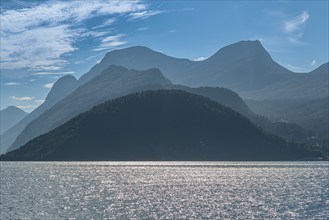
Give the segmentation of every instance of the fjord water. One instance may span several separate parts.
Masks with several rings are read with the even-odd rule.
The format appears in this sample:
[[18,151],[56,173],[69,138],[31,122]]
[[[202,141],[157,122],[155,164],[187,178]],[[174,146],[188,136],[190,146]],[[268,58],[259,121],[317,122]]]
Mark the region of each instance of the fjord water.
[[88,219],[226,219],[325,219],[329,216],[329,162],[323,162],[1,162],[1,204],[0,209],[1,219],[61,219],[65,218]]

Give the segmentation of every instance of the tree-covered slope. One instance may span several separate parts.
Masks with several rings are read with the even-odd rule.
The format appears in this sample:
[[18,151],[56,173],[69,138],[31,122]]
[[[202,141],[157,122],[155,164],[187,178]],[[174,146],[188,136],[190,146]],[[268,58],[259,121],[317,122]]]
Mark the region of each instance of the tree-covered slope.
[[37,137],[20,148],[1,157],[1,160],[287,160],[302,159],[306,157],[316,156],[316,154],[297,145],[289,144],[282,140],[273,136],[266,135],[246,118],[233,110],[207,98],[177,90],[159,90],[132,94],[98,105],[89,111],[79,115],[61,126],[44,135]]

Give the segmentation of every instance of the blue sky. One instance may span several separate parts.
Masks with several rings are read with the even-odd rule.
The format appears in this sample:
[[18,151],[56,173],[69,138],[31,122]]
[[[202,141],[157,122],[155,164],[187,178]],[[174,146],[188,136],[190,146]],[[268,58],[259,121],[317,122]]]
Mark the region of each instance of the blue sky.
[[1,110],[10,105],[17,106],[28,112],[32,110],[42,103],[54,82],[60,77],[66,74],[71,74],[78,78],[104,57],[105,53],[115,49],[138,45],[143,45],[171,56],[186,58],[193,60],[201,60],[210,56],[222,47],[243,40],[259,40],[277,62],[289,69],[298,72],[307,72],[328,61],[328,1],[198,1],[45,1],[11,1],[1,0]]

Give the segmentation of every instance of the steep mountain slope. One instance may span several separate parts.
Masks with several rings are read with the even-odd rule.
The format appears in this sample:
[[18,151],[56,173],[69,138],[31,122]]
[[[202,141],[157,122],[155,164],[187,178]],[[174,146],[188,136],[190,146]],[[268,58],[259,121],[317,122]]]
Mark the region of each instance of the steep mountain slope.
[[13,126],[25,117],[25,116],[29,114],[20,109],[14,106],[10,106],[0,111],[0,122],[1,120],[0,134],[7,130]]
[[58,80],[56,82],[53,86],[44,103],[39,106],[39,107],[29,114],[23,119],[14,126],[5,132],[1,136],[1,147],[0,154],[6,152],[8,149],[14,142],[19,134],[24,130],[27,125],[35,119],[39,117],[42,113],[49,109],[64,97],[75,89],[77,85],[77,81],[72,75],[68,75],[62,77]]
[[308,99],[296,100],[246,100],[249,107],[257,114],[263,115],[269,118],[274,121],[280,122],[284,122],[295,123],[301,126],[306,129],[311,131],[320,136],[328,138],[329,134],[328,129],[329,120],[328,116],[329,106],[329,99],[327,96],[326,98],[307,100]]
[[100,73],[107,68],[112,65],[119,65],[129,69],[144,70],[152,68],[158,68],[171,82],[176,83],[181,83],[177,80],[181,77],[178,74],[188,69],[192,69],[199,64],[198,63],[185,59],[174,58],[152,50],[146,47],[140,46],[137,46],[119,50],[114,50],[106,54],[99,64],[97,64],[87,73],[81,77],[80,82],[81,84],[86,82]]
[[275,137],[266,135],[247,119],[238,113],[218,103],[206,98],[181,91],[173,90],[160,90],[133,94],[113,100],[97,106],[91,110],[76,117],[52,131],[34,139],[19,149],[8,153],[0,158],[2,160],[281,160],[300,159],[311,156],[317,156],[316,154],[297,145],[288,144],[284,141]]
[[[293,141],[302,142],[310,135],[302,129],[290,124],[277,123],[273,124],[270,120],[253,114],[239,95],[229,89],[208,87],[193,88],[177,85],[172,85],[157,71],[158,77],[147,77],[144,83],[138,84],[133,84],[134,86],[129,86],[129,83],[132,78],[125,78],[125,73],[129,70],[116,66],[112,66],[110,72],[104,71],[105,73],[98,76],[79,88],[69,96],[29,124],[23,132],[19,136],[11,149],[21,146],[23,142],[27,142],[33,138],[45,133],[64,123],[73,117],[104,101],[134,92],[141,91],[163,89],[176,89],[187,91],[199,95],[207,97],[224,105],[240,113],[251,120],[252,122],[261,127],[266,131],[287,139]],[[118,89],[117,85],[121,86]]]
[[[144,70],[151,68],[159,68],[164,75],[175,84],[180,84],[195,87],[203,86],[222,87],[232,89],[240,94],[243,98],[256,99],[300,98],[307,96],[307,98],[316,98],[328,96],[328,69],[322,66],[308,74],[296,73],[289,71],[274,61],[259,41],[241,41],[236,43],[229,45],[221,49],[211,57],[203,61],[192,61],[185,59],[180,59],[168,56],[145,47],[137,46],[119,50],[115,50],[107,53],[100,63],[96,65],[86,74],[79,80],[81,85],[86,82],[111,65],[120,65],[130,69]],[[326,74],[312,74],[320,71]]]
[[220,86],[230,88],[238,92],[244,90],[254,90],[262,88],[267,85],[277,82],[281,82],[293,77],[293,73],[282,67],[274,61],[259,41],[241,41],[223,48],[209,58],[199,63],[199,65],[189,74],[182,74],[187,76],[181,79],[182,84],[193,86],[199,85]]
[[316,69],[308,73],[296,73],[294,78],[289,80],[277,83],[273,83],[268,85],[260,90],[250,91],[242,91],[240,94],[246,99],[252,99],[256,100],[271,99],[316,99],[321,98],[328,97],[328,90],[329,72],[328,65],[329,63],[325,63]]
[[93,106],[101,103],[109,99],[111,99],[137,91],[145,86],[145,89],[148,89],[150,85],[171,85],[170,81],[165,78],[158,69],[151,69],[144,71],[129,70],[119,66],[111,66],[96,77],[77,89],[68,96],[59,102],[46,112],[29,124],[20,134],[9,150],[16,149],[35,137],[36,137],[49,131],[64,123],[73,117],[92,108]]

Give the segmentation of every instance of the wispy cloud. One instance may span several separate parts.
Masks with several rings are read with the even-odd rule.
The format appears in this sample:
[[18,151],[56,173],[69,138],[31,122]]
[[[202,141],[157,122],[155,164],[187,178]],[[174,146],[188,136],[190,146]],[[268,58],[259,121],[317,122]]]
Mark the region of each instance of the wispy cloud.
[[142,28],[138,28],[137,31],[143,31],[151,29],[148,27],[140,27]]
[[[142,12],[141,17],[151,16],[155,12],[144,13],[148,6],[142,2],[138,1],[114,1],[97,0],[93,1],[50,1],[33,4],[22,8],[8,9],[1,10],[1,69],[7,69],[26,68],[46,71],[62,69],[67,63],[62,56],[72,53],[78,49],[75,43],[85,37],[84,33],[89,31],[81,27],[82,22],[98,16],[128,14]],[[105,27],[115,22],[115,19],[109,19],[100,24]],[[118,42],[112,42],[111,46],[120,45]],[[134,17],[138,17],[137,13]]]
[[104,38],[101,40],[101,44],[96,48],[92,50],[94,51],[99,51],[108,49],[119,46],[126,44],[127,42],[122,39],[125,35],[123,34],[117,34],[119,35],[108,36]]
[[301,14],[289,20],[286,20],[283,22],[284,26],[284,32],[288,35],[287,38],[288,42],[289,42],[292,44],[302,46],[308,45],[308,43],[302,40],[303,35],[304,33],[303,31],[305,24],[309,18],[311,16],[305,11],[304,10]]
[[4,83],[4,85],[9,86],[16,86],[21,85],[21,83],[13,82],[7,82],[9,83]]
[[310,66],[316,66],[317,64],[316,60],[313,60],[310,64]]
[[76,73],[72,71],[67,71],[65,72],[36,72],[32,74],[35,75],[64,75],[68,74],[72,74]]
[[308,20],[310,16],[309,15],[306,11],[304,11],[299,15],[290,20],[284,22],[284,28],[286,32],[290,33],[301,29],[304,23]]
[[40,105],[46,100],[41,99],[43,100],[39,99],[41,100],[34,100],[35,103],[39,105]]
[[45,88],[50,89],[53,87],[54,83],[48,83],[42,86]]
[[202,57],[198,57],[194,59],[192,60],[194,61],[202,61],[207,59],[207,57],[200,56]]
[[158,14],[164,13],[166,11],[154,10],[147,10],[143,11],[135,12],[129,14],[129,17],[132,19],[145,19]]
[[27,96],[21,97],[11,96],[10,98],[17,101],[30,101],[34,99],[36,97],[31,97]]
[[287,69],[288,69],[295,72],[303,72],[306,70],[304,68],[296,66],[289,64],[286,65]]
[[110,18],[112,19],[109,19],[105,21],[100,25],[95,26],[91,29],[96,29],[106,27],[111,25],[115,23],[116,21],[116,19],[114,18]]
[[27,105],[16,105],[15,107],[22,109],[33,109],[39,106]]

